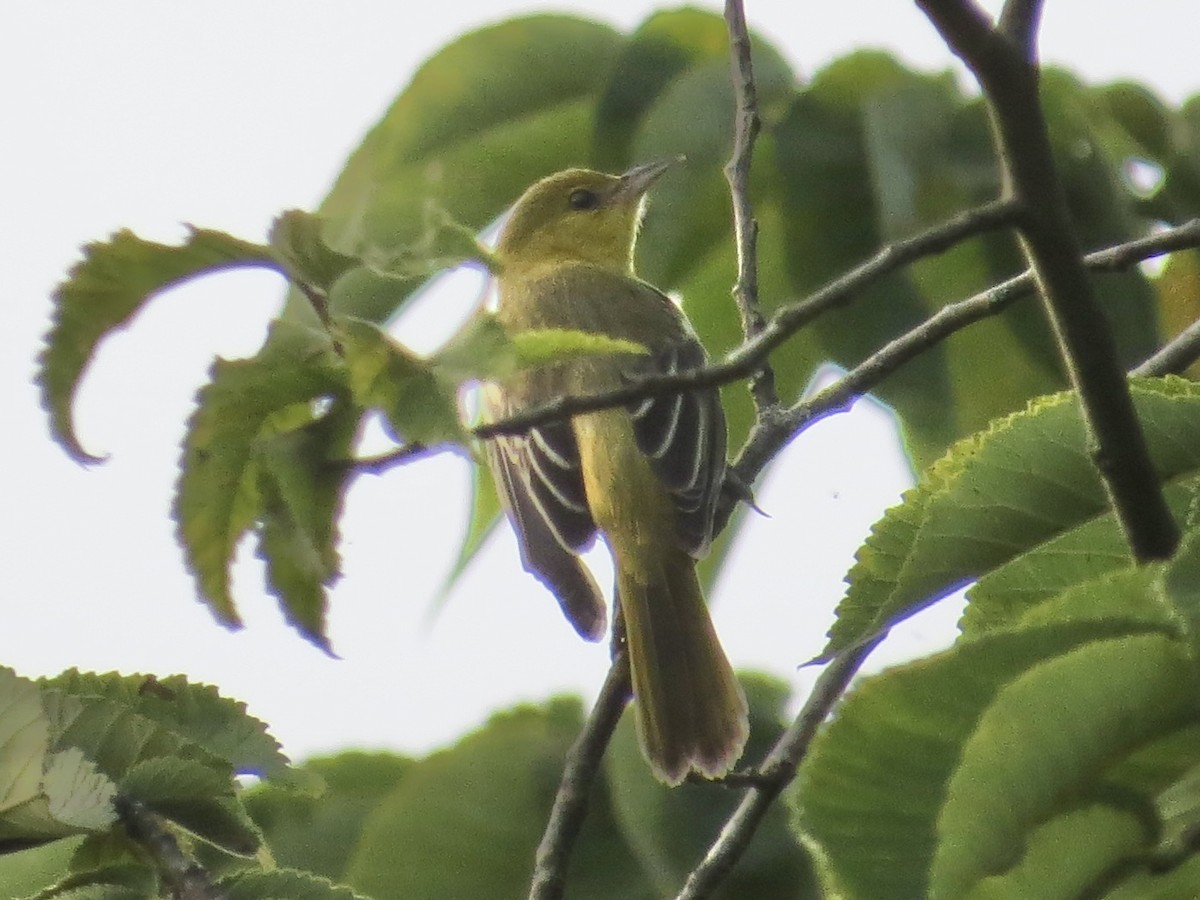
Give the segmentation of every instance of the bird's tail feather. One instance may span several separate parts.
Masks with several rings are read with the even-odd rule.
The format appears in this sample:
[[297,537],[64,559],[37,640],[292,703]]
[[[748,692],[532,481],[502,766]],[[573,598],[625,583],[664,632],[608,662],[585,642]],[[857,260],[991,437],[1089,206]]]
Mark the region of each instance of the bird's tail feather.
[[636,709],[638,734],[642,749],[657,777],[671,785],[680,783],[693,771],[711,778],[726,774],[742,755],[749,731],[746,699],[715,633],[696,575],[694,560],[681,550],[660,560],[651,572],[633,577],[618,564],[618,594],[624,619]]

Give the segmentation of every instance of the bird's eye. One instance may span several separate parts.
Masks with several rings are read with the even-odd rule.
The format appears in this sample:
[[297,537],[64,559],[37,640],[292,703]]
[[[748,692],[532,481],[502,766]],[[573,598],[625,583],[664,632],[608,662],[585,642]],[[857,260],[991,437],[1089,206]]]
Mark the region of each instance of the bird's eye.
[[595,208],[599,205],[599,196],[594,192],[587,189],[577,189],[570,194],[568,201],[571,208],[575,210],[587,210]]

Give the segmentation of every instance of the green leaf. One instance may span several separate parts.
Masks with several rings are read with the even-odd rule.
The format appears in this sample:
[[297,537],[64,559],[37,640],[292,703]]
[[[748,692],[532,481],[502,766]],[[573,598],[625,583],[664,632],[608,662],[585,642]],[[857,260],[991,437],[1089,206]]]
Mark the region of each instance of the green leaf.
[[[564,756],[582,721],[577,701],[554,701],[545,709],[522,708],[494,717],[482,730],[462,740],[457,746],[414,764],[366,822],[358,849],[348,869],[348,882],[358,889],[380,897],[516,898],[526,896],[534,853],[557,786]],[[607,891],[581,890],[580,897],[647,897],[645,891],[636,887],[639,877],[620,841],[607,832],[593,832],[607,817],[589,820],[580,839],[581,850],[606,833],[611,841],[608,861],[594,860],[590,875],[609,887]],[[598,797],[591,809],[604,809],[603,797]],[[570,871],[567,883],[575,884],[576,874]],[[628,888],[613,890],[614,883]]]
[[981,718],[977,727],[962,749],[962,758],[946,787],[947,797],[938,820],[939,843],[931,866],[930,897],[958,898],[989,874],[1011,867],[1023,850],[1025,834],[1080,791],[1115,758],[1196,716],[1196,670],[1176,640],[1150,634],[1091,643],[1028,670],[1003,689]]
[[0,666],[0,818],[9,810],[30,801],[38,795],[50,742],[50,725],[43,709],[40,693],[35,683],[19,676],[10,668]]
[[[1086,447],[1077,405],[1071,393],[1034,401],[1027,410],[994,423],[987,432],[960,442],[875,526],[848,576],[849,590],[838,610],[825,655],[882,629],[1013,558],[1105,513],[1106,498]],[[1164,480],[1184,482],[1200,472],[1200,389],[1180,379],[1134,381],[1132,390],[1157,470]]]
[[227,762],[235,773],[256,775],[284,785],[303,783],[306,779],[293,773],[276,740],[268,733],[266,724],[248,713],[245,703],[221,696],[214,686],[189,681],[182,674],[163,677],[136,674],[124,675],[114,672],[99,674],[71,669],[52,678],[42,680],[40,684],[76,698],[105,698],[154,722]]
[[283,267],[290,280],[311,286],[327,293],[340,276],[361,263],[358,259],[335,251],[326,244],[321,234],[323,225],[321,217],[301,210],[287,210],[275,219],[269,235],[269,243],[275,257]]
[[0,853],[22,849],[76,833],[104,830],[116,819],[112,804],[115,787],[77,747],[58,748],[53,743],[53,718],[43,705],[43,697],[35,683],[18,676],[10,669],[0,667]]
[[491,474],[485,465],[477,464],[472,466],[472,496],[470,513],[455,562],[446,577],[431,607],[431,612],[436,613],[444,604],[450,593],[477,553],[500,523],[502,516],[501,503]]
[[518,333],[511,337],[516,353],[518,363],[523,367],[533,367],[572,358],[611,354],[647,354],[647,348],[639,343],[602,334],[564,329],[536,329]]
[[[448,219],[479,231],[501,214],[529,184],[543,175],[587,161],[595,98],[607,78],[622,42],[620,35],[605,25],[562,15],[541,15],[510,20],[463,36],[431,56],[354,153],[319,210],[327,220],[326,239],[339,252],[387,258],[426,241],[431,203]],[[354,291],[345,291],[332,304],[334,312],[383,322],[409,300],[425,277],[395,279],[360,271]],[[285,316],[306,316],[303,301],[294,293]]]
[[7,852],[0,841],[0,884],[10,896],[23,898],[32,895],[59,880],[68,869],[72,854],[83,838],[75,836],[23,849],[19,852]]
[[[656,897],[674,896],[742,797],[715,784],[687,783],[671,789],[654,780],[638,746],[632,714],[626,711],[606,757],[606,774],[610,783],[614,814],[629,845],[654,885]],[[714,897],[734,900],[741,897],[802,898],[816,896],[815,882],[805,853],[788,833],[785,809],[778,805],[771,810],[756,832],[754,841]],[[742,676],[751,715],[750,741],[742,762],[762,760],[783,730],[782,718],[788,698],[785,684],[762,676]]]
[[49,755],[43,777],[42,789],[46,797],[48,813],[57,821],[77,831],[99,831],[108,827],[115,819],[113,804],[117,787],[77,748],[72,747]]
[[338,578],[340,562],[336,548],[338,519],[351,467],[333,461],[349,459],[361,412],[343,401],[335,401],[322,417],[303,427],[273,435],[259,442],[259,493],[262,503],[259,553],[266,562],[268,584],[279,600],[288,621],[308,639],[327,652],[331,651],[325,629],[325,615],[328,603],[326,589]]
[[445,383],[430,364],[393,340],[381,328],[365,320],[341,318],[336,321],[336,333],[343,352],[354,402],[363,409],[378,408],[384,413],[394,433],[404,442],[432,446],[446,442],[465,443],[467,439],[459,417],[454,384]]
[[260,846],[261,837],[235,793],[234,784],[229,776],[197,761],[165,757],[157,757],[140,761],[131,766],[121,778],[120,788],[122,795],[144,803],[149,809],[205,841],[236,855],[253,856]]
[[[954,799],[948,789],[965,747],[1007,684],[1027,673],[1037,674],[1057,658],[1096,645],[1143,647],[1119,643],[1124,640],[1151,642],[1153,647],[1168,646],[1169,640],[1142,623],[1083,621],[1012,630],[997,630],[933,656],[860,681],[813,743],[787,796],[794,810],[794,827],[814,852],[825,886],[836,885],[853,897],[925,897],[934,856],[957,844],[958,834],[943,817],[943,808]],[[1017,771],[1047,791],[1049,783],[1064,784],[1075,761],[1058,761],[1039,776],[1036,759],[1034,769]],[[1058,709],[1028,726],[1017,708],[1011,727],[1057,729],[1063,718],[1063,697],[1078,684],[1073,680],[1057,693]],[[1093,676],[1121,696],[1126,695],[1097,670]],[[1090,713],[1082,703],[1065,722]],[[1063,741],[1072,742],[1072,733],[1063,727]],[[987,802],[1001,805],[1006,796],[996,796]],[[1163,656],[1178,660],[1178,649]],[[1171,664],[1169,671],[1178,676],[1178,666]],[[1086,741],[1081,733],[1071,745]],[[1108,745],[1101,740],[1093,753]]]
[[[788,252],[786,260],[793,294],[803,297],[873,255],[888,236],[911,229],[916,213],[918,173],[910,171],[915,144],[928,157],[935,136],[946,133],[945,79],[909,73],[892,58],[881,53],[860,52],[834,62],[798,94],[777,132],[777,163]],[[925,320],[930,312],[912,273],[900,271],[865,286],[849,307],[825,314],[810,327],[828,359],[849,369],[884,344]],[[878,385],[873,393],[898,411],[909,453],[921,462],[930,460],[961,431],[953,419],[955,405],[944,345],[920,356]],[[879,123],[899,117],[884,134]],[[920,127],[931,120],[937,125],[931,130]]]
[[272,871],[250,871],[235,874],[221,879],[217,886],[226,900],[368,900],[370,899],[343,885],[337,885],[325,879],[307,872],[287,869],[279,869]]
[[410,759],[381,752],[348,751],[335,756],[307,760],[300,769],[312,779],[320,779],[327,787],[320,796],[302,795],[267,784],[256,786],[243,794],[243,801],[251,817],[262,832],[275,860],[283,867],[303,868],[334,880],[343,880],[349,860],[358,843],[365,819],[396,786],[414,763]]
[[222,232],[192,228],[184,245],[173,246],[147,241],[126,230],[115,233],[108,241],[86,245],[83,260],[75,265],[54,293],[53,325],[46,338],[46,346],[40,356],[37,380],[42,392],[42,402],[49,415],[52,437],[78,462],[96,462],[102,459],[85,451],[75,433],[71,409],[76,389],[102,338],[128,324],[145,303],[159,293],[195,277],[232,268],[252,266],[274,268],[275,263],[266,247],[242,241]]
[[1101,804],[1093,804],[1056,817],[1035,829],[1028,836],[1026,850],[1019,864],[1001,875],[988,876],[980,880],[965,897],[969,900],[1068,900],[1087,895],[1087,890],[1113,866],[1113,860],[1127,859],[1143,850],[1147,841],[1145,825],[1138,817],[1126,811]]
[[631,146],[639,124],[657,98],[685,71],[710,62],[725,62],[728,57],[728,35],[723,18],[707,10],[686,7],[656,12],[639,25],[626,42],[616,61],[609,81],[598,102],[594,137],[596,164],[610,171],[621,171],[632,162]]
[[1104,896],[1104,900],[1187,900],[1196,896],[1200,886],[1200,856],[1193,855],[1181,861],[1178,866],[1163,870],[1138,871],[1134,873],[1118,887]]
[[215,362],[210,383],[199,392],[196,410],[189,421],[173,513],[188,566],[196,579],[201,598],[225,625],[241,624],[229,588],[229,569],[238,541],[259,515],[262,500],[258,493],[259,461],[255,451],[259,439],[275,425],[293,427],[313,418],[312,401],[342,393],[344,377],[326,334],[302,326],[276,321],[260,354],[251,359]]

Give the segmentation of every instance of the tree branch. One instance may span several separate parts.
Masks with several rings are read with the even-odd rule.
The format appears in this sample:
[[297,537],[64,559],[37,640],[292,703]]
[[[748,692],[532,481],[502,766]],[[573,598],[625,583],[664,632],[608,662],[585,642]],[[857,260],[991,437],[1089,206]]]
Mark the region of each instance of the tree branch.
[[1200,357],[1200,320],[1197,320],[1154,354],[1129,373],[1135,376],[1161,376],[1171,374],[1180,374]]
[[793,722],[776,743],[760,766],[757,777],[700,864],[691,873],[675,900],[700,900],[710,894],[729,873],[745,851],[755,832],[772,804],[786,785],[791,782],[817,731],[869,654],[884,639],[882,634],[846,649],[833,658],[819,677],[803,707]]
[[582,730],[567,755],[563,773],[546,828],[536,854],[529,900],[561,900],[564,894],[570,854],[585,819],[590,794],[606,749],[623,711],[632,696],[627,654],[622,650],[614,659],[600,693]]
[[989,26],[985,15],[968,0],[916,0],[952,49],[965,62],[982,85],[992,119],[994,139],[1002,164],[1005,193],[1018,199],[1024,211],[1018,222],[1023,249],[1032,268],[1073,387],[1078,391],[1083,416],[1093,448],[1092,456],[1136,560],[1169,558],[1178,543],[1178,528],[1168,509],[1139,423],[1109,324],[1095,299],[1054,159],[1038,91],[1039,71],[1034,57],[1035,35],[1041,4],[1036,0],[1008,0],[1001,18],[1002,31]]
[[[741,0],[726,0],[725,13],[730,46],[732,81],[736,99],[734,145],[731,157],[724,170],[730,188],[738,270],[733,295],[740,314],[744,338],[749,341],[765,329],[766,323],[759,306],[757,266],[757,245],[758,225],[750,198],[749,178],[755,142],[761,127],[752,63],[751,44]],[[749,387],[759,418],[779,406],[774,373],[766,359],[750,377]]]
[[[1016,301],[1036,294],[1037,284],[1033,271],[1027,271],[970,298],[946,305],[922,324],[891,341],[819,393],[794,405],[772,422],[756,424],[731,467],[734,477],[747,484],[753,483],[778,451],[809,425],[827,415],[845,410],[887,376],[920,354],[970,324],[1001,312]],[[1178,227],[1088,254],[1083,260],[1088,269],[1100,272],[1124,271],[1145,260],[1173,251],[1200,246],[1200,219],[1194,219]],[[723,526],[737,501],[724,497],[717,513],[717,524]],[[1152,363],[1148,360],[1132,374],[1164,374],[1156,370],[1139,371]],[[1185,341],[1182,335],[1172,343]]]

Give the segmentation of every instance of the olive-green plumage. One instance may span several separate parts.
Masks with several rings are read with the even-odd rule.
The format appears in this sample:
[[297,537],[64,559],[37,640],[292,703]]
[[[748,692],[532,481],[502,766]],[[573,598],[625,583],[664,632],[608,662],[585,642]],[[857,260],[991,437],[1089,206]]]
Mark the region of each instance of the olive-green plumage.
[[[556,594],[568,618],[583,636],[597,641],[605,632],[605,607],[599,589],[575,554],[602,532],[615,558],[618,602],[629,654],[640,741],[654,773],[674,785],[693,771],[710,777],[726,773],[740,757],[749,731],[745,698],[715,634],[695,572],[695,559],[708,551],[713,513],[725,469],[725,424],[715,389],[652,399],[623,408],[587,414],[492,442],[488,456],[502,497],[519,537],[526,566]],[[562,327],[636,341],[650,350],[648,355],[593,356],[557,363],[518,375],[486,392],[488,413],[497,418],[562,395],[593,392],[616,386],[640,370],[686,368],[704,363],[703,351],[679,310],[668,298],[633,274],[632,253],[646,189],[668,166],[655,163],[616,177],[586,170],[568,170],[535,183],[518,201],[498,243],[499,319],[511,331]]]

